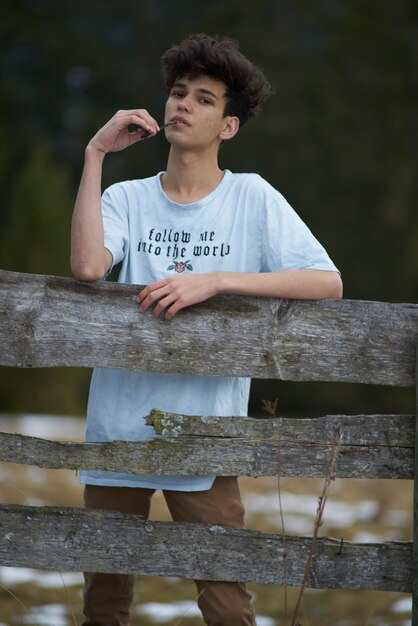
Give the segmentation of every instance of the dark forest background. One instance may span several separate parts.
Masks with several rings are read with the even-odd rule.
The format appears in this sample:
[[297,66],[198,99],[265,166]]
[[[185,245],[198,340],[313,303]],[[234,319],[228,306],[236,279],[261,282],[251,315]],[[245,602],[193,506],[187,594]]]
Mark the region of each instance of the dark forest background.
[[[416,302],[418,291],[418,218],[416,209],[418,20],[418,3],[388,0],[298,0],[233,0],[202,3],[176,0],[113,1],[3,0],[0,10],[1,56],[0,99],[0,196],[1,200],[0,267],[12,271],[69,276],[69,238],[71,213],[82,166],[84,148],[91,136],[120,108],[146,107],[160,121],[163,117],[165,94],[159,70],[160,53],[190,33],[202,32],[238,39],[242,51],[263,68],[276,90],[261,115],[221,150],[221,166],[237,171],[256,171],[281,191],[327,249],[344,276],[345,298],[397,302]],[[278,398],[280,412],[312,414],[359,411],[414,411],[413,391],[357,385],[313,384],[258,381],[253,384],[251,412],[260,413],[262,399]],[[82,369],[0,370],[0,411],[84,414],[90,372]],[[165,168],[168,146],[161,136],[139,150],[137,146],[106,159],[103,187],[119,180],[151,175]]]

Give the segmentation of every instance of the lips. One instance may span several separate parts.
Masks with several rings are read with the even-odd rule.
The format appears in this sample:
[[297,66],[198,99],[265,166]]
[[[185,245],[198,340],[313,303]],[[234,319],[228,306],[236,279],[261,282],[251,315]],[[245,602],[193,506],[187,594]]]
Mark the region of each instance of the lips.
[[182,124],[186,126],[190,126],[190,124],[184,117],[175,115],[177,116],[172,117],[171,120],[172,121],[176,121],[178,125],[179,124]]

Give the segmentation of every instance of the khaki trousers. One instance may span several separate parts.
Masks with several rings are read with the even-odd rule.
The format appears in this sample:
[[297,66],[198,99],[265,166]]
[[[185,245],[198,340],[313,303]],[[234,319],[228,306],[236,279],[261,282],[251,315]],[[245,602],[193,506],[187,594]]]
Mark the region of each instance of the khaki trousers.
[[[217,477],[209,491],[187,492],[165,490],[163,493],[173,520],[177,522],[195,522],[225,525],[237,528],[244,528],[244,509],[242,504],[236,477]],[[130,607],[133,601],[135,576],[114,574],[85,573],[84,606],[85,626],[129,626]],[[202,613],[205,624],[209,626],[256,626],[255,616],[251,603],[251,596],[244,584],[232,582],[202,581],[195,581],[198,594],[198,605]],[[111,487],[86,485],[84,496],[85,506],[91,508],[115,510],[123,513],[140,515],[148,519],[152,496],[156,490],[140,488]]]

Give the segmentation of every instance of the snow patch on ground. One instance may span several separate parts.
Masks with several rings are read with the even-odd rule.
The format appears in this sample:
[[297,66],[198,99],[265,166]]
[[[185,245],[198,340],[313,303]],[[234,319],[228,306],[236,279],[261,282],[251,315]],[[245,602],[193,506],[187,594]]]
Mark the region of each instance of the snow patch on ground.
[[[189,617],[200,617],[201,615],[200,611],[197,605],[194,601],[179,601],[171,603],[155,603],[157,602],[147,603],[134,609],[135,614],[139,616],[145,616],[156,623],[164,623],[167,621],[180,618],[185,619]],[[272,618],[265,616],[257,616],[257,626],[276,626],[276,622]]]
[[66,587],[81,585],[85,582],[82,574],[77,572],[62,572],[62,578],[59,572],[45,572],[34,569],[26,568],[0,567],[0,583],[6,587],[26,583],[32,583],[39,587],[46,588],[57,588],[64,587],[64,582]]
[[[340,528],[349,526],[359,521],[366,521],[373,520],[379,511],[379,506],[377,502],[372,500],[367,500],[351,503],[328,499],[326,503],[324,518],[324,525]],[[308,516],[313,520],[315,517],[318,506],[318,497],[309,495],[299,495],[284,491],[282,491],[281,496],[282,508],[286,524],[286,519],[289,515],[304,516]],[[247,514],[274,514],[279,521],[280,511],[278,493],[265,494],[250,493],[245,495],[243,499],[246,508]]]
[[49,604],[47,605],[42,605],[32,608],[29,614],[25,616],[21,616],[19,619],[20,623],[31,625],[35,624],[38,626],[68,626],[69,623],[68,618],[68,610],[64,605],[58,604]]

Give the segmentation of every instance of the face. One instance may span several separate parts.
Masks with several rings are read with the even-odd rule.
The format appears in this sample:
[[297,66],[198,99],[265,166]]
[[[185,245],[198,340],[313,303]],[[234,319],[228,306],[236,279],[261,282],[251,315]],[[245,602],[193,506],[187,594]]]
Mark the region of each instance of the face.
[[176,124],[167,127],[166,132],[167,139],[173,144],[185,147],[207,147],[213,145],[217,148],[222,140],[229,139],[238,129],[238,119],[231,116],[224,116],[226,101],[225,95],[226,87],[223,82],[204,75],[200,75],[194,78],[182,77],[177,80],[170,91],[165,110],[165,122],[176,120]]

